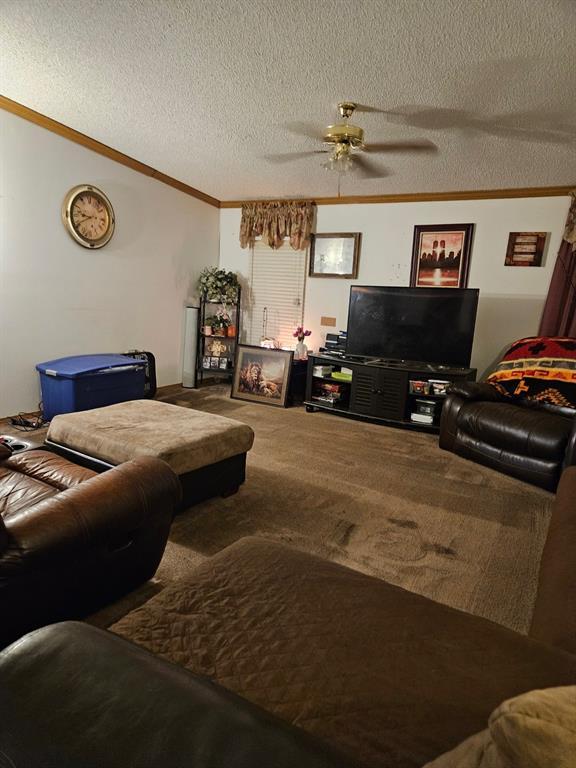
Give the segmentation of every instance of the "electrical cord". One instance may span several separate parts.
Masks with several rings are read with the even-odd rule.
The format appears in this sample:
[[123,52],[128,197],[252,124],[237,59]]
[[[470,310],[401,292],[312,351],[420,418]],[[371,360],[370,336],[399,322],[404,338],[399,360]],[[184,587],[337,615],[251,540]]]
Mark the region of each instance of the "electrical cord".
[[19,431],[29,432],[37,430],[47,425],[50,422],[44,419],[42,415],[42,403],[39,403],[39,411],[31,413],[21,413],[9,418],[9,421],[12,426]]

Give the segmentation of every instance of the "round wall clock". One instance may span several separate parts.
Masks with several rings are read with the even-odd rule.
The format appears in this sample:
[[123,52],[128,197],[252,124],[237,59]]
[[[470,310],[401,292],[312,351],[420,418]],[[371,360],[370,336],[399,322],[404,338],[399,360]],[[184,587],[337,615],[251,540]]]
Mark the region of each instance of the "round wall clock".
[[65,227],[73,239],[84,247],[93,249],[103,247],[112,237],[115,225],[114,212],[110,201],[102,191],[90,185],[81,185],[73,188],[67,193],[62,206],[62,218]]

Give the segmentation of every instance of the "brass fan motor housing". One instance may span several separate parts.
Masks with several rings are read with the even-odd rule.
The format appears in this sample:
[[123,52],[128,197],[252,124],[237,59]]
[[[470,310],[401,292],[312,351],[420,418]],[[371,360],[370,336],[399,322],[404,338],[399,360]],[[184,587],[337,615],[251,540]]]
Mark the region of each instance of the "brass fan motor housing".
[[329,125],[323,138],[324,143],[329,144],[347,144],[354,148],[363,148],[364,144],[364,130],[357,126],[347,123],[338,123],[333,125]]

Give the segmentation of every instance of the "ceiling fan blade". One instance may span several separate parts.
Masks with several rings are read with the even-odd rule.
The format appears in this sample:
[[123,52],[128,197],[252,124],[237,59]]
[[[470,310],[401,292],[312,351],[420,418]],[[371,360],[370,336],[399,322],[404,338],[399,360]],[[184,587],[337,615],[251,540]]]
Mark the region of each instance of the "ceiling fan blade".
[[292,134],[313,139],[317,141],[322,141],[323,137],[323,133],[319,130],[317,126],[312,123],[293,121],[285,124],[285,128]]
[[360,174],[366,178],[383,178],[389,175],[389,171],[367,159],[367,158],[357,154],[351,156],[356,170],[358,170]]
[[384,114],[386,111],[369,105],[365,105],[354,102],[356,104],[355,109],[356,112],[367,113],[371,113]]
[[434,142],[424,139],[425,140],[402,141],[393,141],[377,143],[370,143],[364,146],[364,151],[369,153],[402,152],[415,152],[434,153],[438,152],[438,147]]
[[447,130],[470,127],[471,113],[457,109],[407,105],[399,107],[395,110],[385,111],[387,121],[397,124],[404,125],[426,130]]
[[312,151],[285,153],[263,155],[262,157],[269,162],[279,164],[295,161],[318,154],[328,153],[330,150],[316,150]]

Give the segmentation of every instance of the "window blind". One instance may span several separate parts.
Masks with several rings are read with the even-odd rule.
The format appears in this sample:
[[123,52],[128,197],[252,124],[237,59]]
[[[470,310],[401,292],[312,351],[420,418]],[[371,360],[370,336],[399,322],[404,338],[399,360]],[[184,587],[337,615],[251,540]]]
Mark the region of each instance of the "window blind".
[[250,288],[250,295],[248,299],[247,315],[248,343],[258,345],[263,337],[272,338],[278,341],[280,346],[293,347],[295,342],[292,334],[295,328],[303,322],[305,275],[307,256],[306,251],[292,249],[287,243],[279,249],[273,249],[259,240],[252,249],[252,258]]

